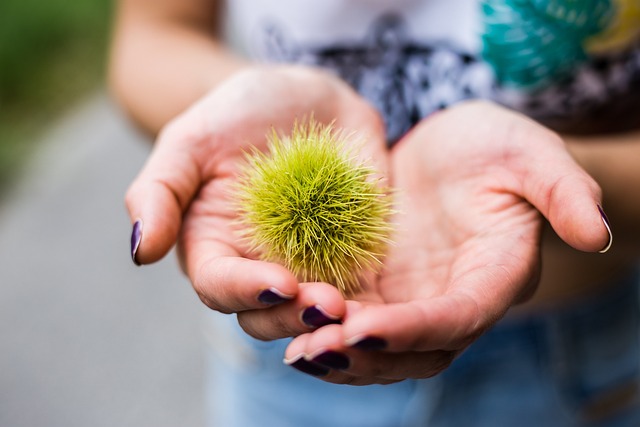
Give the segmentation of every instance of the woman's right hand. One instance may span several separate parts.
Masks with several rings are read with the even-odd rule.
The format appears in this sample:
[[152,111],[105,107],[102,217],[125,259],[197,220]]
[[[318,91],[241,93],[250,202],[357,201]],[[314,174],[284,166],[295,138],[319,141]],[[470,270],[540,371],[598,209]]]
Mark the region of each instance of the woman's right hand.
[[[383,123],[373,108],[342,81],[332,75],[311,68],[294,66],[265,66],[245,69],[222,83],[163,129],[146,164],[126,193],[126,203],[134,228],[132,236],[132,257],[136,264],[147,264],[159,260],[177,243],[180,262],[201,300],[210,308],[225,313],[238,313],[240,323],[249,334],[262,339],[272,339],[297,335],[341,318],[345,311],[344,300],[335,288],[327,284],[300,284],[292,274],[280,265],[253,259],[234,231],[233,223],[236,214],[229,196],[230,188],[237,178],[238,168],[250,147],[267,150],[266,135],[273,130],[281,134],[288,134],[296,122],[312,116],[317,122],[327,124],[334,122],[336,127],[358,133],[358,138],[367,141],[360,154],[371,159],[383,176],[388,168]],[[265,309],[271,312],[255,316],[255,311]]]

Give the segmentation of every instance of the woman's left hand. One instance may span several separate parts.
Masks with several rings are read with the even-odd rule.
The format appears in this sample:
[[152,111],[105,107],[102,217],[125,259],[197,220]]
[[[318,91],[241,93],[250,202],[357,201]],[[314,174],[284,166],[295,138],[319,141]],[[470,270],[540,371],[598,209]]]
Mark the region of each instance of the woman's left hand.
[[392,150],[392,182],[397,191],[396,231],[381,276],[347,304],[347,311],[342,324],[333,324],[296,337],[286,349],[285,362],[330,382],[354,384],[391,383],[410,378],[426,378],[439,373],[479,336],[503,317],[509,308],[531,296],[538,282],[542,213],[565,242],[579,250],[597,252],[609,244],[610,234],[599,208],[601,199],[600,188],[573,160],[556,134],[525,117],[489,103],[475,101],[462,104],[424,120]]

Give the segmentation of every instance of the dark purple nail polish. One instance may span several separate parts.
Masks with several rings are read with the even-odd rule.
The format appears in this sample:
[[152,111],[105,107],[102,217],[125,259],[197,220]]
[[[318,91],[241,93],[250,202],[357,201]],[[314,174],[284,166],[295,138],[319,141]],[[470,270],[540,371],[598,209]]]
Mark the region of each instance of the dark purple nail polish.
[[315,363],[308,361],[302,357],[290,363],[286,363],[290,366],[306,374],[318,377],[326,376],[329,372],[329,369]]
[[601,216],[602,216],[603,221],[607,224],[606,225],[610,226],[610,223],[608,218],[602,207],[598,203],[597,207]]
[[257,298],[259,302],[269,305],[275,305],[280,304],[285,302],[289,299],[276,290],[272,288],[266,289],[260,292]]
[[134,223],[131,238],[131,257],[134,264],[140,266],[140,264],[137,259],[137,253],[141,242],[142,236],[142,228],[143,224],[141,219],[139,219]]
[[604,224],[607,230],[609,235],[609,239],[608,242],[604,248],[599,251],[599,253],[605,253],[611,248],[613,241],[613,237],[609,220],[607,216],[601,206],[598,203],[597,207],[598,209]]
[[316,363],[331,369],[339,370],[343,370],[348,369],[351,363],[349,357],[342,353],[330,350],[328,350],[320,354],[312,359],[312,362]]
[[388,343],[384,339],[376,337],[369,336],[361,339],[353,343],[351,347],[361,350],[368,351],[376,351],[383,350],[387,347]]
[[304,324],[310,327],[317,328],[330,324],[341,324],[341,319],[333,318],[324,312],[318,305],[312,306],[305,309],[302,314],[302,320]]

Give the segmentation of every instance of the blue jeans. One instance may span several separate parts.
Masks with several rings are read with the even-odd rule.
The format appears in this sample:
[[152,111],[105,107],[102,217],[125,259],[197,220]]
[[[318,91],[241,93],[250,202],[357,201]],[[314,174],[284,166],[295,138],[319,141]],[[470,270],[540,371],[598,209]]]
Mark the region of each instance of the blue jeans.
[[541,427],[597,426],[602,427],[640,427],[640,307],[638,293],[639,275],[635,272],[609,284],[606,293],[557,310],[550,310],[525,317],[508,316],[481,337],[444,372],[431,379],[405,381],[394,385],[358,387],[329,384],[300,373],[281,363],[288,340],[262,342],[243,335],[232,316],[212,318],[207,395],[210,427],[294,426],[377,427],[425,426],[434,427]]

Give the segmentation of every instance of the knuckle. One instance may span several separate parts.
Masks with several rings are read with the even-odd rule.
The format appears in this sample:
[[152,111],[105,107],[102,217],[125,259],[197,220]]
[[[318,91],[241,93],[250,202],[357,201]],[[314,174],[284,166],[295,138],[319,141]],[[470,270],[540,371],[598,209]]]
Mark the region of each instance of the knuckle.
[[239,314],[237,318],[238,324],[245,333],[254,338],[263,341],[267,341],[268,337],[262,333],[259,329],[255,328],[256,323],[246,316]]
[[134,214],[135,208],[138,203],[139,203],[140,199],[137,184],[137,179],[127,189],[124,198],[125,205],[128,210],[130,214]]
[[237,319],[239,325],[246,333],[255,338],[264,341],[269,341],[294,336],[296,334],[290,330],[286,323],[279,315],[273,315],[269,314],[264,310],[257,311],[259,312],[254,311],[238,313]]
[[356,386],[361,385],[369,384],[368,382],[364,382],[362,378],[351,375],[350,375],[343,377],[341,380],[341,384],[348,385]]
[[439,371],[442,371],[450,367],[457,355],[457,352],[451,351],[444,351],[446,352],[442,352],[440,359],[440,363],[438,367]]
[[454,351],[438,351],[434,356],[428,363],[424,365],[422,370],[414,374],[409,378],[418,379],[422,379],[434,377],[436,375],[449,368],[455,359],[457,353]]
[[215,311],[225,314],[231,314],[233,311],[226,309],[222,306],[218,304],[215,300],[211,298],[204,292],[200,290],[194,285],[194,288],[198,297],[203,304],[209,308]]
[[224,279],[225,273],[214,259],[206,262],[200,266],[192,278],[191,282],[196,294],[204,305],[213,310],[226,314],[230,314],[234,311],[230,309],[224,303],[224,296],[215,291],[219,289],[225,290],[225,286],[220,286],[220,283],[224,283]]
[[323,381],[334,384],[354,386],[361,386],[370,385],[376,382],[368,377],[345,374],[344,373],[331,371],[327,376],[322,377]]
[[388,366],[379,364],[374,364],[367,373],[367,377],[372,378],[382,378],[387,374],[386,376],[389,376],[387,370],[388,372]]

